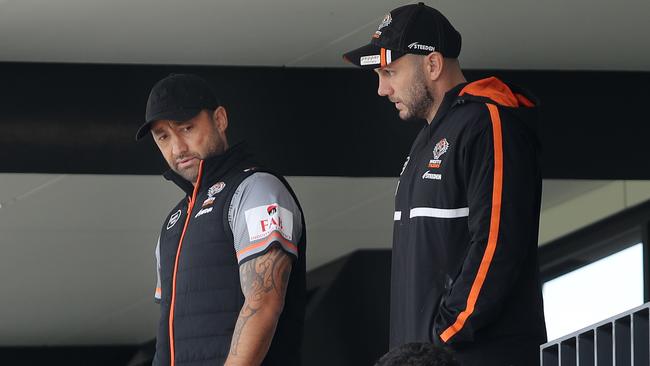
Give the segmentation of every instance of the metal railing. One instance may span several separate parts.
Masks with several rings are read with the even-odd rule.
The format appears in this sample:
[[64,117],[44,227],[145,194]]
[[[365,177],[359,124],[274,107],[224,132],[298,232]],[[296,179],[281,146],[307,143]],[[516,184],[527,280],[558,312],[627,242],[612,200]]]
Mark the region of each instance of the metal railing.
[[650,366],[650,302],[641,306],[603,321],[540,346],[540,361],[542,366]]

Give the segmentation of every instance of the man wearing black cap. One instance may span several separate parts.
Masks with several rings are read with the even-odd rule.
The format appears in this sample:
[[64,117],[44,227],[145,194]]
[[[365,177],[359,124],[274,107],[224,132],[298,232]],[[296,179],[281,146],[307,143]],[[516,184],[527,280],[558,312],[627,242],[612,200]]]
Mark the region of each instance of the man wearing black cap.
[[391,292],[390,348],[411,342],[429,342],[450,347],[463,366],[509,365],[526,366],[539,364],[539,345],[546,337],[537,255],[538,227],[541,195],[540,148],[536,134],[537,102],[533,96],[494,77],[467,83],[457,60],[461,49],[461,35],[439,11],[420,3],[397,8],[384,17],[369,44],[344,55],[346,60],[360,67],[374,69],[379,79],[378,93],[394,103],[401,119],[425,119],[427,123],[416,138],[400,174],[395,202]]
[[156,249],[158,280],[155,297],[161,306],[161,316],[157,337],[154,365],[299,365],[305,300],[305,227],[302,212],[295,195],[284,178],[255,164],[241,143],[230,147],[226,135],[228,120],[226,110],[217,99],[207,82],[195,75],[173,74],[158,82],[151,91],[146,110],[146,121],[137,132],[136,140],[150,133],[171,169],[163,176],[177,184],[186,195],[169,213],[163,224]]

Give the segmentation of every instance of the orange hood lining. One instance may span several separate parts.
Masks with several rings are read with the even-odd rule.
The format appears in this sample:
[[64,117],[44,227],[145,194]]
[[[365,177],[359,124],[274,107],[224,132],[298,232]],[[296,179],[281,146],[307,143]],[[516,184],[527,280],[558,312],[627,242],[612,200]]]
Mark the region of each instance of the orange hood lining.
[[466,94],[475,96],[488,98],[498,104],[508,107],[533,107],[536,105],[523,95],[518,93],[513,93],[511,89],[504,83],[496,77],[490,77],[470,83],[463,88],[459,94],[459,96]]

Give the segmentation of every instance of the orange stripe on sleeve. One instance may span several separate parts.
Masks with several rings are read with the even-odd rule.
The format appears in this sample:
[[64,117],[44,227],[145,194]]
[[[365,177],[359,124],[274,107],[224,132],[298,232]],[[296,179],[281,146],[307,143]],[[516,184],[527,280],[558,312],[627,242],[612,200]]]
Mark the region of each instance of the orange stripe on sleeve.
[[250,245],[240,250],[236,253],[238,260],[243,255],[248,252],[254,249],[268,245],[274,241],[279,241],[284,246],[292,250],[297,252],[297,246],[285,239],[281,234],[277,232],[273,232],[272,234],[265,238],[261,241]]
[[484,283],[492,261],[497,245],[500,224],[501,208],[502,200],[503,166],[502,134],[500,117],[496,105],[490,104],[486,104],[489,110],[493,128],[494,158],[494,168],[493,187],[491,215],[488,242],[480,265],[475,279],[472,285],[467,301],[466,308],[458,316],[454,324],[447,328],[440,336],[445,343],[462,329],[466,321],[473,313],[479,294]]

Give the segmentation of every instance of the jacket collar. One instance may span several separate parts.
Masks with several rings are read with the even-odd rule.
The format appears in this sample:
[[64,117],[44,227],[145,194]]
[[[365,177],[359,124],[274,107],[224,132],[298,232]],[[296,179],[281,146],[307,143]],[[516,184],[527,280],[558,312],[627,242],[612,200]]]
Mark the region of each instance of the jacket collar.
[[468,83],[461,83],[453,88],[446,92],[435,116],[429,125],[430,126],[436,125],[438,121],[442,120],[447,113],[458,101],[459,93]]
[[[224,178],[234,167],[251,156],[247,151],[245,142],[243,142],[232,146],[222,154],[209,157],[202,161],[201,167],[202,171],[200,177],[199,187],[203,187],[207,184]],[[173,182],[185,192],[189,196],[193,196],[194,185],[170,169],[163,174],[164,178]]]

